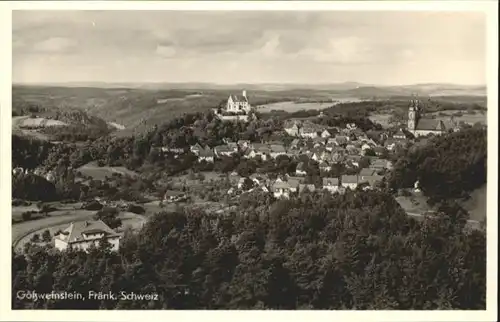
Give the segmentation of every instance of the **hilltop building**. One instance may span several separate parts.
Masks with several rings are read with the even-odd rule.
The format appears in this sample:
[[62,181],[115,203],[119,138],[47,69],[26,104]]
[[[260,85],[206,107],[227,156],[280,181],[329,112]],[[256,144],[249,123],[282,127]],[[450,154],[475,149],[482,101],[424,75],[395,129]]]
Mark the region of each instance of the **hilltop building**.
[[241,112],[247,113],[250,111],[251,107],[246,94],[246,90],[242,90],[242,95],[230,95],[227,101],[226,108],[226,112],[233,113],[243,113]]

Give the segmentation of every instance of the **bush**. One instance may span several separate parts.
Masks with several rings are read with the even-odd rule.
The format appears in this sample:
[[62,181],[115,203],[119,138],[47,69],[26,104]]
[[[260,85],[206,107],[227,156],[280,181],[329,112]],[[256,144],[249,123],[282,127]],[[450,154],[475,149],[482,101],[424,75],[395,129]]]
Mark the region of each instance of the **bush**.
[[34,211],[26,211],[28,212],[23,212],[22,215],[22,219],[23,221],[27,221],[31,220],[33,212]]
[[82,205],[82,209],[94,211],[103,209],[103,205],[97,201],[95,200],[93,200],[89,202]]
[[142,207],[138,205],[131,204],[127,206],[127,211],[130,212],[137,214],[143,214],[145,213],[145,209]]
[[40,241],[40,237],[39,234],[34,234],[31,239],[32,242],[36,242],[35,243]]

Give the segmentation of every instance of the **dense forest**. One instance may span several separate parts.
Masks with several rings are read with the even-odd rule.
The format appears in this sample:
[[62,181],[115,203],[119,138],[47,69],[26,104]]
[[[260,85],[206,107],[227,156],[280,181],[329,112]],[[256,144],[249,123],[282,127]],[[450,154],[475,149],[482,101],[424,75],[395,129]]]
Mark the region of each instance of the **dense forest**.
[[445,136],[435,137],[424,145],[409,149],[405,155],[401,156],[394,166],[394,170],[388,178],[388,186],[393,189],[413,187],[414,183],[418,180],[422,191],[428,196],[435,200],[466,197],[470,192],[486,183],[487,153],[487,133],[485,128],[471,128],[458,132],[449,134]]
[[267,197],[256,195],[248,196],[233,214],[210,214],[181,209],[173,213],[160,213],[151,218],[139,233],[126,232],[119,253],[110,253],[105,244],[87,254],[75,251],[65,253],[27,245],[25,255],[13,253],[12,264],[13,293],[28,289],[41,293],[56,291],[78,292],[86,295],[88,291],[158,293],[158,301],[69,300],[23,301],[13,296],[13,308],[98,309],[398,309],[485,309],[486,261],[485,233],[477,231],[462,231],[467,213],[454,204],[442,205],[440,216],[419,221],[408,217],[390,195],[377,192],[351,192],[344,195],[306,194],[294,200],[271,202]]

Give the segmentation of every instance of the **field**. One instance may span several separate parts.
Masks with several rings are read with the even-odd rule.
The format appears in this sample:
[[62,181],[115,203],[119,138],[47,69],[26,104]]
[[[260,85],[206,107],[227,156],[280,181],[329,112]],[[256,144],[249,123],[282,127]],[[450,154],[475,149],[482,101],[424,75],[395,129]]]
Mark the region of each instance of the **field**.
[[[300,100],[296,101],[285,101],[273,103],[262,105],[257,106],[257,111],[263,113],[268,113],[272,111],[284,111],[290,113],[296,112],[302,110],[314,110],[312,109],[320,110],[328,108],[340,103],[345,102],[353,102],[360,101],[360,99],[352,97],[340,97],[323,97],[324,101],[318,102],[301,102]],[[331,99],[331,102],[327,101]]]
[[391,114],[383,113],[378,114],[373,113],[368,117],[372,122],[377,123],[381,125],[385,128],[390,127],[389,119],[390,119],[392,115]]
[[81,172],[84,176],[89,176],[96,180],[103,180],[107,177],[112,177],[113,173],[117,173],[128,176],[135,177],[139,175],[136,172],[129,170],[124,167],[109,167],[107,166],[103,167],[99,167],[95,162],[91,162],[77,169],[77,171]]
[[396,200],[400,205],[407,213],[416,214],[421,214],[427,211],[433,210],[427,203],[427,198],[419,193],[420,194],[415,194],[411,196],[405,197],[407,196],[400,196],[396,197]]
[[441,120],[449,120],[452,115],[456,113],[460,113],[463,115],[459,116],[454,116],[455,121],[462,121],[471,125],[478,122],[480,123],[487,124],[487,117],[486,113],[480,113],[483,111],[476,111],[475,114],[468,114],[467,111],[451,110],[447,111],[431,113],[429,114],[431,115],[435,115],[436,119]]

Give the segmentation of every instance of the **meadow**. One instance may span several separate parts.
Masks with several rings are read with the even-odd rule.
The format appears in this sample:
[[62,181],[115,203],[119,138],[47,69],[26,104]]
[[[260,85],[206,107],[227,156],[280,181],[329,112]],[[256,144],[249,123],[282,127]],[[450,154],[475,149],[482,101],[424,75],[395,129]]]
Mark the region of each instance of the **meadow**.
[[106,177],[112,177],[112,175],[116,173],[132,177],[137,177],[138,175],[137,173],[128,169],[124,167],[111,167],[107,166],[99,167],[95,162],[91,162],[82,166],[77,169],[82,175],[87,177],[89,176],[96,180],[105,180]]

